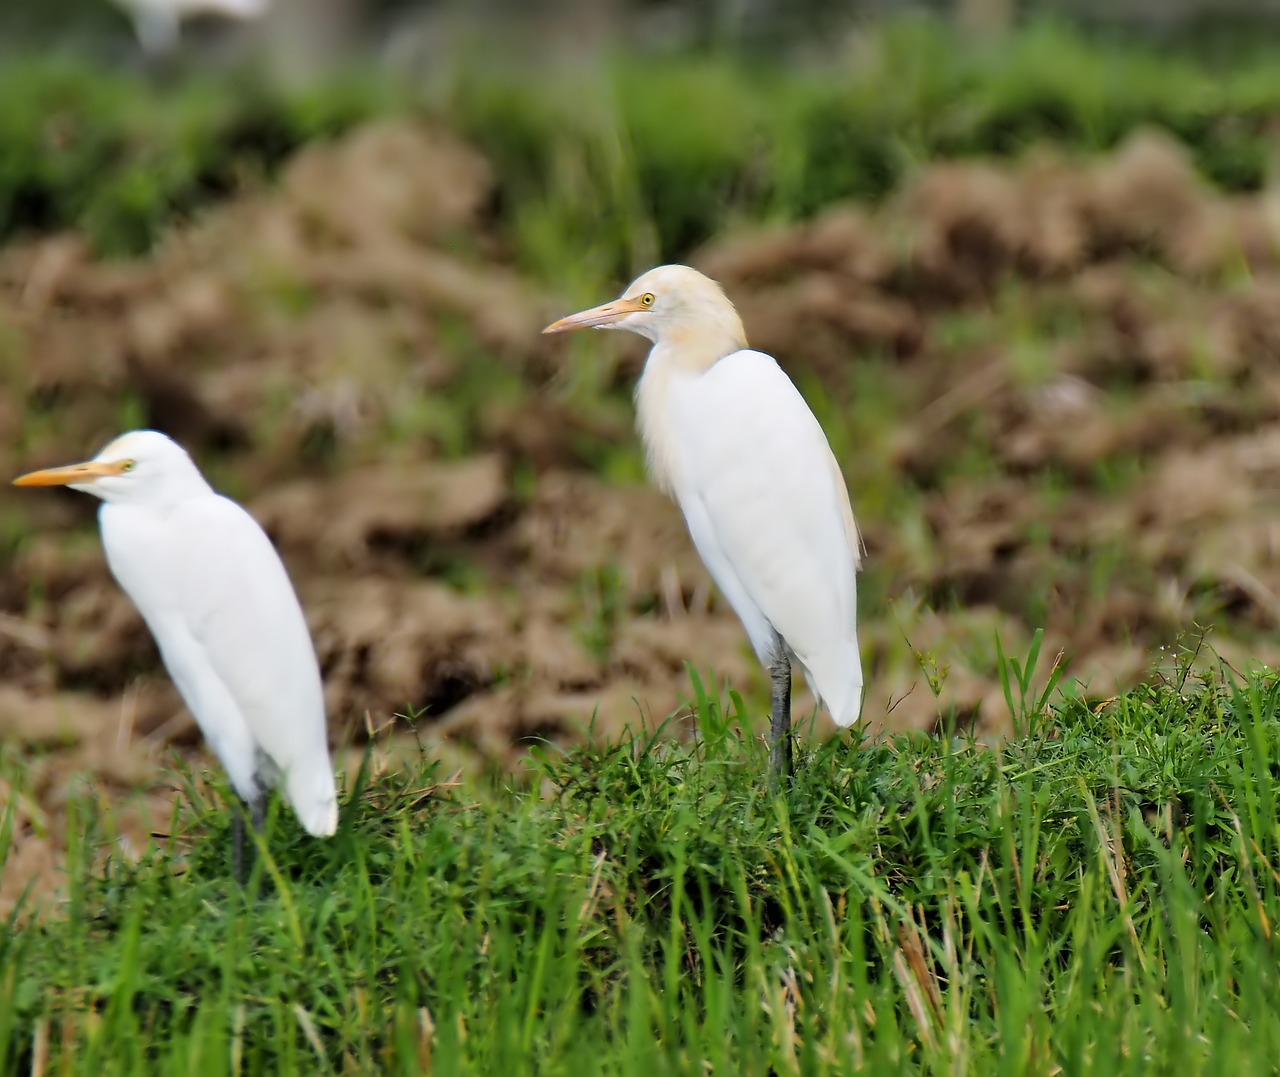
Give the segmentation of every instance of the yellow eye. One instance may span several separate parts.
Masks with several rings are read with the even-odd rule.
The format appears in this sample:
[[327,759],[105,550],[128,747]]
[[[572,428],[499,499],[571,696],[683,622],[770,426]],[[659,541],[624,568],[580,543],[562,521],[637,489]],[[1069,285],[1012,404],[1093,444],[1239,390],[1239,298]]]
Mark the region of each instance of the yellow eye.
[[120,473],[126,473],[134,469],[136,462],[130,459],[123,462],[120,466]]
[[640,302],[643,307],[649,307],[655,302],[655,297],[653,293],[644,293],[640,298]]

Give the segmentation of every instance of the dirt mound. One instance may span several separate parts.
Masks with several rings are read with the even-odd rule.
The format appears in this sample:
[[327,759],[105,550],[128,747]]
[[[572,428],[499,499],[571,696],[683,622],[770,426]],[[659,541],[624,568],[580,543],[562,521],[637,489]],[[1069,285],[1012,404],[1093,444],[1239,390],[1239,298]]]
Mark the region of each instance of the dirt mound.
[[[587,406],[548,388],[567,353],[538,330],[563,308],[504,263],[488,163],[437,127],[380,123],[299,156],[276,189],[226,206],[171,237],[145,263],[96,263],[73,236],[0,253],[0,466],[7,474],[88,454],[126,426],[156,425],[188,444],[217,486],[244,500],[276,540],[301,593],[322,663],[333,737],[345,767],[374,729],[385,766],[424,745],[451,758],[513,765],[529,743],[660,722],[689,695],[686,661],[761,700],[765,682],[733,617],[712,589],[672,505],[639,482],[607,484],[610,453],[632,442],[625,387]],[[842,205],[796,227],[728,236],[689,259],[723,281],[756,345],[777,355],[815,404],[846,469],[870,552],[861,595],[870,724],[932,729],[954,714],[989,735],[1009,728],[995,664],[995,636],[1016,656],[1043,625],[1048,658],[1065,649],[1071,675],[1103,695],[1146,674],[1162,647],[1199,623],[1230,659],[1273,658],[1280,603],[1280,539],[1271,503],[1280,465],[1280,282],[1273,197],[1224,198],[1202,187],[1176,144],[1143,132],[1107,159],[1084,164],[1041,154],[1018,166],[936,164],[875,215]],[[104,569],[88,497],[0,489],[0,673],[0,736],[26,759],[29,787],[19,795],[18,836],[0,902],[13,901],[25,875],[57,869],[61,813],[80,773],[127,810],[120,848],[138,848],[149,826],[165,825],[175,792],[160,776],[169,752],[200,753],[194,727],[159,668],[153,642]]]

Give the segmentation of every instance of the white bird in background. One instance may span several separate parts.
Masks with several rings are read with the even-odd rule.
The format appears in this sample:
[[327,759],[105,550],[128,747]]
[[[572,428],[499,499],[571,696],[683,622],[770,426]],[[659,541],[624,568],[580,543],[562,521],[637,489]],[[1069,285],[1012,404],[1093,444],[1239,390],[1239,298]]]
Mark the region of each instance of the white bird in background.
[[635,280],[619,299],[554,322],[544,334],[587,328],[630,330],[654,342],[635,392],[638,424],[652,478],[680,506],[697,552],[742,623],[760,661],[770,669],[772,686],[771,761],[776,771],[791,772],[791,657],[799,663],[809,684],[839,726],[851,726],[861,714],[863,681],[856,629],[856,572],[860,565],[860,541],[843,477],[820,425],[791,380],[771,356],[748,348],[741,320],[717,283],[687,266],[671,265],[654,268]]
[[[265,790],[279,780],[303,827],[315,837],[330,836],[336,831],[338,812],[334,776],[327,744],[324,702],[317,660],[301,607],[279,556],[262,528],[240,505],[213,491],[187,453],[167,436],[152,430],[122,434],[88,462],[25,474],[13,481],[20,486],[64,485],[102,499],[98,520],[108,566],[151,630],[165,666],[205,738],[226,769],[232,786],[250,811],[255,829],[262,826]],[[238,810],[233,816],[233,862],[237,878],[244,880],[244,820]]]
[[266,13],[270,0],[114,0],[131,17],[140,46],[150,57],[170,53],[177,46],[182,20],[201,15],[215,15],[243,21],[258,19]]

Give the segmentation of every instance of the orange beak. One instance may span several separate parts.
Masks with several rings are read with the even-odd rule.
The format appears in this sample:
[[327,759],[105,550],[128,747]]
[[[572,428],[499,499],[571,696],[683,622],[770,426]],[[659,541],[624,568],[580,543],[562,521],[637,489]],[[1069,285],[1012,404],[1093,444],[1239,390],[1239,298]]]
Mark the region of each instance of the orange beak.
[[123,473],[123,461],[107,463],[91,461],[66,466],[25,473],[12,481],[15,486],[54,486],[87,483],[101,477],[115,476]]
[[598,328],[629,314],[641,312],[647,309],[638,299],[621,298],[562,318],[547,326],[542,332],[546,334],[565,332],[585,328]]

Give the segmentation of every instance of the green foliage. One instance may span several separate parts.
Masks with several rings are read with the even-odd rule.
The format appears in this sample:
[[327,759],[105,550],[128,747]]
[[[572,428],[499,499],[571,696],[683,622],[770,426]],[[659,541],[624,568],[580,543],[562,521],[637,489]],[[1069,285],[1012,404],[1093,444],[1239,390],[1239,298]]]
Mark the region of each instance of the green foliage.
[[163,94],[132,76],[98,71],[65,60],[6,62],[0,70],[0,200],[0,239],[26,233],[76,227],[85,231],[105,254],[137,254],[153,244],[167,225],[235,189],[244,178],[269,171],[306,141],[331,135],[385,107],[384,94],[371,83],[334,83],[320,93],[286,98],[247,86],[233,87],[196,83]]
[[938,21],[902,20],[868,33],[864,47],[844,65],[807,72],[722,56],[620,58],[601,71],[531,84],[482,70],[463,76],[442,106],[445,118],[476,140],[494,158],[525,261],[563,281],[622,278],[657,261],[678,258],[737,217],[801,218],[839,199],[877,200],[893,191],[913,169],[939,157],[1016,155],[1044,140],[1084,152],[1110,148],[1141,124],[1162,125],[1186,142],[1204,176],[1230,190],[1257,188],[1265,179],[1269,157],[1268,117],[1280,102],[1276,64],[1260,57],[1226,71],[1138,47],[1096,43],[1055,25],[1045,23],[985,49],[962,41]]
[[[330,843],[308,840],[283,810],[274,814],[247,898],[228,878],[227,815],[197,802],[184,839],[96,875],[86,867],[105,824],[94,808],[75,814],[67,909],[33,926],[0,929],[0,1055],[5,1073],[29,1072],[36,1051],[56,1073],[200,1072],[681,1073],[1185,1073],[1266,1073],[1280,1045],[1273,925],[1280,914],[1277,761],[1280,757],[1280,680],[1268,673],[1241,683],[1150,686],[1097,707],[1025,708],[1026,735],[994,751],[961,741],[906,736],[862,745],[840,737],[802,754],[795,781],[780,797],[769,792],[761,746],[742,731],[737,700],[698,694],[700,741],[690,750],[650,737],[536,759],[529,783],[479,790],[438,784],[434,765],[406,779],[381,779],[344,804],[342,830]],[[1032,657],[1010,670],[1024,705]],[[181,874],[172,850],[189,845]]]
[[[1228,70],[1138,47],[1096,43],[1049,23],[987,48],[963,42],[941,23],[908,19],[877,29],[847,63],[808,73],[726,55],[619,59],[592,73],[539,78],[464,64],[433,109],[490,153],[497,166],[504,209],[524,260],[583,287],[683,253],[738,215],[799,217],[840,198],[878,199],[894,189],[910,170],[933,157],[1016,154],[1044,139],[1086,151],[1108,148],[1141,123],[1162,125],[1187,143],[1204,175],[1229,189],[1256,188],[1265,178],[1269,156],[1268,118],[1280,107],[1280,65],[1263,49]],[[0,239],[22,231],[80,227],[108,253],[135,253],[153,243],[165,225],[222,196],[248,176],[271,173],[303,141],[332,134],[377,112],[406,108],[411,94],[370,74],[295,96],[244,83],[194,81],[164,94],[133,75],[88,70],[59,60],[8,63],[0,77]]]

